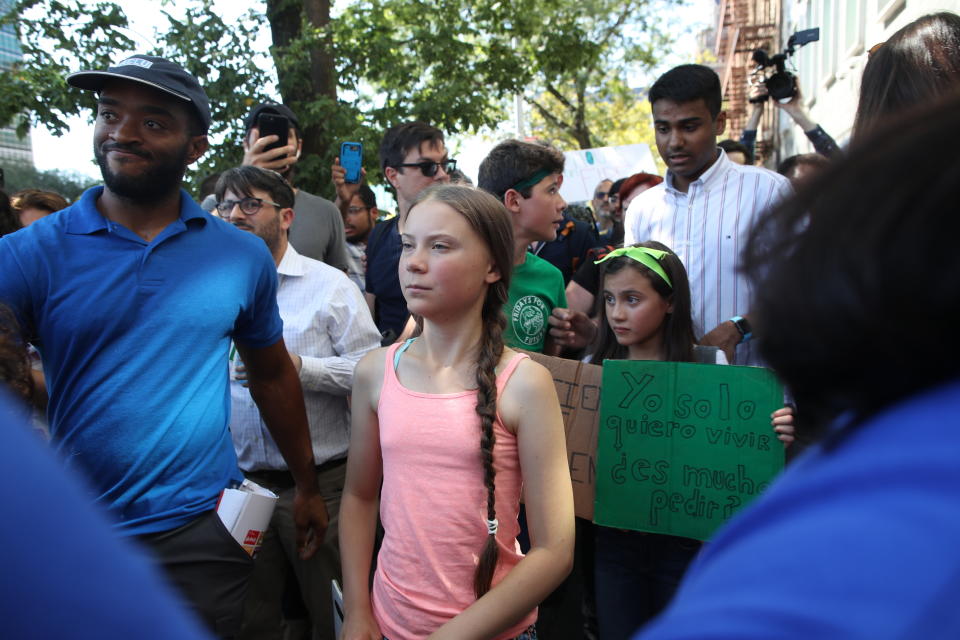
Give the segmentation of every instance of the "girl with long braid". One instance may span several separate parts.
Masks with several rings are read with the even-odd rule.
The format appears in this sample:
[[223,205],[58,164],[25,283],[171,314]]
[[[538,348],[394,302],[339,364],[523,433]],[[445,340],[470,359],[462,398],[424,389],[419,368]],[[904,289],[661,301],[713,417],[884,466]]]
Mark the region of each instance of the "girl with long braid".
[[[369,353],[357,366],[352,401],[352,438],[340,515],[345,617],[341,640],[404,640],[420,638],[535,639],[536,606],[563,580],[571,568],[574,533],[572,490],[567,469],[562,419],[552,379],[546,369],[503,345],[504,306],[514,257],[510,214],[496,198],[471,187],[438,186],[424,192],[401,222],[400,280],[410,309],[423,322],[420,338]],[[525,556],[519,551],[517,516],[522,488],[533,547]],[[369,577],[378,504],[385,534],[370,592]]]

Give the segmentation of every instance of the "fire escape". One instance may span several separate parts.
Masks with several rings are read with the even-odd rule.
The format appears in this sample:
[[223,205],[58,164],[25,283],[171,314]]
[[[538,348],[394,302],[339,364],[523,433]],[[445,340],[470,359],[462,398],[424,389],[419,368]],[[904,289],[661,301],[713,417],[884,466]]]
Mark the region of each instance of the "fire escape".
[[[755,49],[762,48],[772,55],[780,50],[780,4],[779,0],[720,0],[715,50],[728,118],[725,137],[738,140],[752,108],[747,99],[747,80],[754,67],[751,56]],[[755,155],[758,164],[763,164],[774,154],[777,147],[778,135],[776,123],[777,109],[768,102],[759,126]]]

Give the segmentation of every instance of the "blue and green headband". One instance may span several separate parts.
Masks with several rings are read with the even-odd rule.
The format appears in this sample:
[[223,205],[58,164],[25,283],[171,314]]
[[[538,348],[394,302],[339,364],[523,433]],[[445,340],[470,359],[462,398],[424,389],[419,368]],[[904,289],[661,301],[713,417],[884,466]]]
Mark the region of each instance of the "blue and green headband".
[[655,273],[672,289],[672,282],[662,267],[659,262],[665,255],[672,255],[667,251],[653,249],[645,247],[630,246],[617,249],[609,253],[600,260],[595,261],[595,264],[600,264],[615,257],[626,256],[640,263]]
[[552,173],[549,169],[540,169],[532,175],[509,188],[519,192],[536,185],[537,184]]

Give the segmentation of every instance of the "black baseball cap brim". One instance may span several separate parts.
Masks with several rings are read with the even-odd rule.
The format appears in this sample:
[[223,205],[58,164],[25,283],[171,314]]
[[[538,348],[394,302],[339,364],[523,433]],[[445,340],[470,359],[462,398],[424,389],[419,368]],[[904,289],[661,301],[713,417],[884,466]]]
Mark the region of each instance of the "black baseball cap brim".
[[193,107],[205,130],[210,126],[211,118],[208,98],[196,79],[180,66],[168,60],[154,56],[139,55],[130,57],[104,71],[79,71],[65,77],[68,84],[80,89],[99,92],[109,81],[120,80],[138,83],[155,89],[187,102]]
[[146,79],[138,78],[125,74],[88,71],[90,72],[79,72],[72,74],[67,77],[67,81],[70,85],[81,89],[95,91],[100,91],[106,83],[113,79],[118,79],[136,82],[149,86],[174,96],[185,101],[192,102],[189,97],[179,92]]

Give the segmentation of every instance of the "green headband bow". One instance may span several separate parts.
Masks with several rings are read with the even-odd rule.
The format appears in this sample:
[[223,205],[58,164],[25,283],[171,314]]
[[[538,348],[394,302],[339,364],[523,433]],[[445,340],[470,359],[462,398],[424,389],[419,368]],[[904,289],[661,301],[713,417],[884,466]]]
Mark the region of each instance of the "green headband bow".
[[600,264],[610,259],[622,256],[626,256],[642,264],[660,276],[666,284],[672,288],[672,283],[664,270],[658,262],[671,252],[643,247],[630,246],[614,250],[609,253],[600,260],[595,261],[595,264]]

